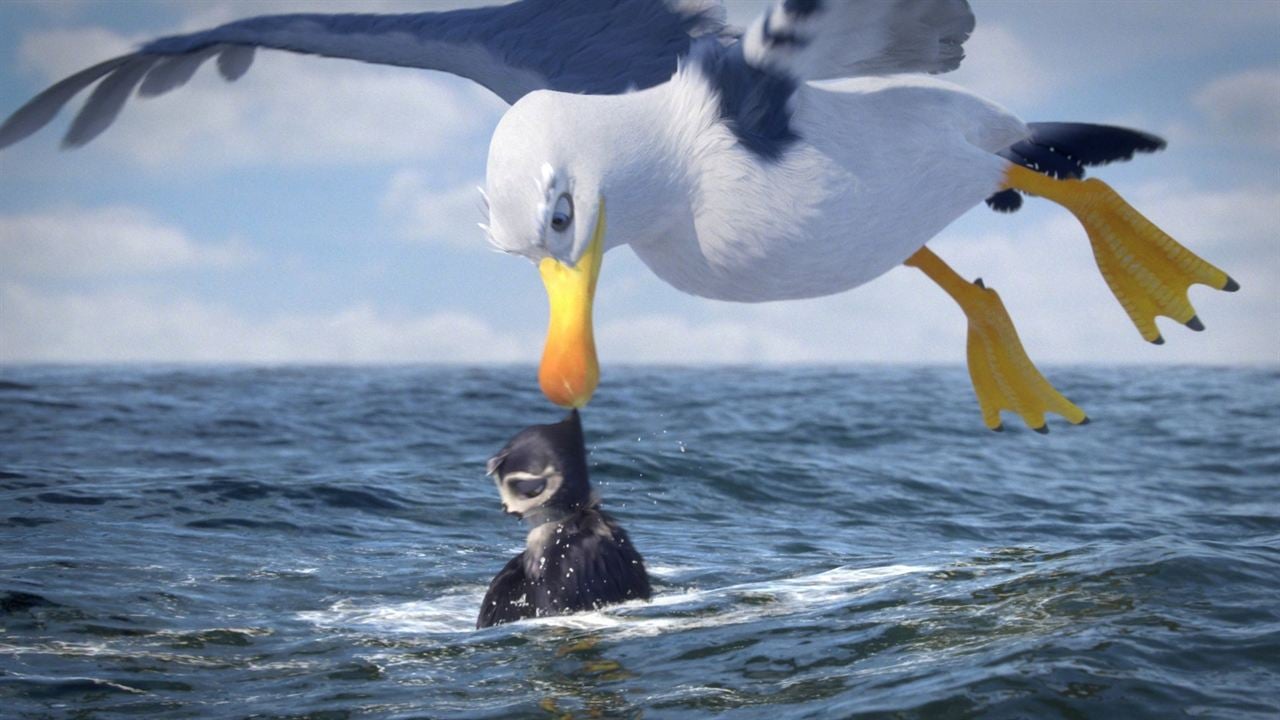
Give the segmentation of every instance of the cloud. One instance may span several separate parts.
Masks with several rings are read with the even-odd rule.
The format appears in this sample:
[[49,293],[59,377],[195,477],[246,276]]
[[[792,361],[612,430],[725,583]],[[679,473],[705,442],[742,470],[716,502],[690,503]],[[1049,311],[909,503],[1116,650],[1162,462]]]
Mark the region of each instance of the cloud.
[[99,27],[81,27],[77,28],[61,28],[24,35],[19,46],[19,58],[24,70],[33,73],[50,82],[57,81],[97,62],[131,52],[145,37],[126,37],[107,29]]
[[1271,150],[1280,150],[1280,67],[1249,70],[1216,79],[1194,95],[1193,103],[1208,119],[1210,132],[1234,143],[1264,147]]
[[181,298],[158,298],[126,291],[59,294],[45,292],[11,282],[0,287],[0,362],[174,362],[329,363],[442,362],[490,363],[529,362],[536,357],[536,340],[525,341],[497,330],[484,321],[468,314],[443,312],[422,316],[397,317],[361,304],[330,314],[285,314],[262,318],[248,318],[222,306]]
[[742,319],[705,321],[667,314],[642,314],[606,322],[598,333],[603,363],[668,364],[727,364],[738,363],[761,364],[797,362],[821,362],[821,356],[815,356],[802,337],[797,337],[785,331]]
[[[1234,295],[1196,288],[1191,297],[1209,331],[1198,334],[1161,320],[1168,344],[1158,348],[1142,341],[1098,274],[1082,229],[1064,210],[1034,199],[1016,216],[997,216],[982,210],[930,245],[966,278],[981,276],[1000,292],[1032,359],[1045,368],[1057,363],[1159,363],[1274,364],[1280,356],[1280,255],[1269,251],[1270,227],[1280,208],[1280,190],[1264,187],[1205,192],[1175,181],[1143,185],[1128,193],[1137,207],[1193,250],[1225,268],[1244,286]],[[543,328],[515,325],[499,310],[482,314],[447,312],[403,316],[358,303],[337,312],[258,315],[217,304],[121,289],[103,292],[63,293],[13,281],[0,287],[0,361],[475,362],[536,362]],[[964,316],[946,295],[917,271],[902,267],[852,292],[816,300],[752,305],[713,302],[676,293],[626,256],[610,262],[600,289],[597,336],[602,363],[759,364],[877,362],[964,363],[966,327]]]
[[447,244],[469,249],[474,247],[483,235],[476,223],[487,222],[481,195],[477,189],[484,181],[472,181],[444,191],[429,187],[426,174],[416,170],[404,169],[397,172],[391,179],[380,203],[381,212],[393,222],[402,238]]
[[1172,230],[1196,249],[1220,258],[1220,262],[1280,269],[1280,253],[1275,252],[1275,224],[1280,215],[1280,185],[1204,190],[1195,188],[1185,181],[1163,180],[1146,183],[1133,193],[1133,202],[1160,225]]
[[1047,58],[1060,67],[1064,77],[1078,77],[1081,83],[1105,82],[1129,75],[1135,83],[1152,70],[1168,73],[1170,64],[1193,57],[1208,62],[1237,53],[1241,47],[1265,48],[1273,45],[1277,17],[1274,2],[1250,0],[1221,0],[1190,2],[1087,0],[1060,2],[1015,3],[1004,0],[972,0],[979,33],[984,26],[999,24],[1034,48],[1036,57]]
[[[172,171],[175,162],[202,167],[263,166],[275,163],[306,164],[362,164],[442,157],[459,144],[476,144],[497,121],[506,106],[501,100],[473,82],[446,74],[262,50],[249,73],[234,84],[223,81],[211,67],[203,67],[188,85],[159,98],[130,100],[115,123],[93,144],[156,171]],[[23,38],[20,53],[25,65],[50,83],[88,65],[126,52],[146,37],[128,38],[102,28],[87,28],[32,33]]]
[[1061,92],[1071,83],[1071,78],[1055,72],[1039,59],[1043,54],[1033,50],[1008,27],[999,23],[979,23],[965,46],[965,59],[959,69],[944,78],[949,81],[956,83],[982,96],[1017,110],[1023,110],[1046,97],[1050,92]]
[[42,212],[0,216],[0,276],[112,276],[160,271],[186,267],[229,267],[250,260],[248,249],[234,244],[210,245],[196,243],[180,229],[157,220],[145,211],[128,207],[103,207],[91,209],[71,208]]

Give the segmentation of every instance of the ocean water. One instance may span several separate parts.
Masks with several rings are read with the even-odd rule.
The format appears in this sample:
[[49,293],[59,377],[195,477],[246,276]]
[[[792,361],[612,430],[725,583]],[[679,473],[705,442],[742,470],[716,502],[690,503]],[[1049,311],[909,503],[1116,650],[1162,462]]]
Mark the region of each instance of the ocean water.
[[1010,418],[1002,435],[982,428],[964,368],[610,369],[585,416],[594,483],[647,560],[656,590],[654,601],[474,631],[475,614],[488,580],[523,543],[524,528],[501,511],[483,461],[521,427],[561,417],[537,394],[531,368],[131,368],[7,367],[0,374],[0,716],[102,718],[769,718],[1274,718],[1280,715],[1280,372],[1271,369],[1171,368],[1057,368],[1048,374],[1090,413],[1093,423],[1037,435]]

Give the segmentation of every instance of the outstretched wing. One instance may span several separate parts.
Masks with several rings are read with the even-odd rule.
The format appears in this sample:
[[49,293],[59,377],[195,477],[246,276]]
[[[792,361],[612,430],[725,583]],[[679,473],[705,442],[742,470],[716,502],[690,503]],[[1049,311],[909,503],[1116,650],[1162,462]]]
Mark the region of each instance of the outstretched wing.
[[760,69],[784,73],[800,81],[913,72],[942,73],[957,69],[964,56],[963,45],[974,28],[974,17],[966,0],[780,0],[754,22],[742,38],[745,60]]
[[720,32],[724,26],[720,0],[524,0],[509,5],[413,14],[294,14],[249,18],[201,32],[157,39],[142,46],[137,52],[109,60],[68,77],[39,94],[0,125],[0,149],[19,141],[47,124],[72,97],[100,80],[62,142],[67,148],[85,144],[110,126],[135,88],[142,97],[159,95],[184,85],[204,62],[216,57],[220,74],[231,81],[247,72],[257,46],[382,64],[442,70],[475,80],[510,103],[536,88],[607,95],[667,81],[693,38]]

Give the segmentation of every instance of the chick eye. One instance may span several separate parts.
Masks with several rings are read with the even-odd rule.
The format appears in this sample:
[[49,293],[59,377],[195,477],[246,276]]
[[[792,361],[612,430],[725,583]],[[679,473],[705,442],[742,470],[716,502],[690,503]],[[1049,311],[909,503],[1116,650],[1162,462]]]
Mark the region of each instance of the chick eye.
[[573,204],[571,196],[565,192],[559,196],[551,218],[550,224],[553,230],[560,232],[564,231],[569,225],[573,218]]
[[527,498],[531,498],[541,493],[546,488],[546,478],[533,480],[515,480],[510,483],[511,488],[517,493]]

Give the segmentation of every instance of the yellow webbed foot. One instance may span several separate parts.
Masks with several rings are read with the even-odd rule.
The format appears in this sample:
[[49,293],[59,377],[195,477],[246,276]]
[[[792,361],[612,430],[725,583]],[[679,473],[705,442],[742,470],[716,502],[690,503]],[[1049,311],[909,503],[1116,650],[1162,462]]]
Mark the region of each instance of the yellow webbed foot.
[[1188,287],[1197,283],[1226,291],[1237,291],[1240,286],[1224,272],[1187,249],[1139,213],[1109,186],[1098,180],[1059,180],[1019,166],[1011,166],[1006,175],[1006,186],[1053,200],[1070,210],[1085,227],[1100,271],[1108,285],[1145,340],[1158,344],[1164,343],[1154,319],[1162,314],[1198,332],[1204,328],[1187,296]]
[[1046,412],[1057,413],[1075,425],[1089,421],[1084,411],[1059,393],[1034,365],[1025,351],[1005,307],[995,290],[985,287],[980,280],[973,283],[966,282],[929,249],[923,248],[906,261],[907,265],[920,269],[944,289],[958,303],[968,319],[967,363],[986,427],[998,431],[1003,429],[999,413],[1005,410],[1016,412],[1032,429],[1047,434]]
[[1032,428],[1041,433],[1048,433],[1045,412],[1055,412],[1074,424],[1082,424],[1088,420],[1084,411],[1064,397],[1037,369],[1025,351],[1009,316],[997,292],[983,286],[979,279],[972,287],[978,292],[962,306],[969,320],[967,347],[968,367],[985,423],[989,429],[1001,430],[1000,412],[1006,409],[1015,412]]

